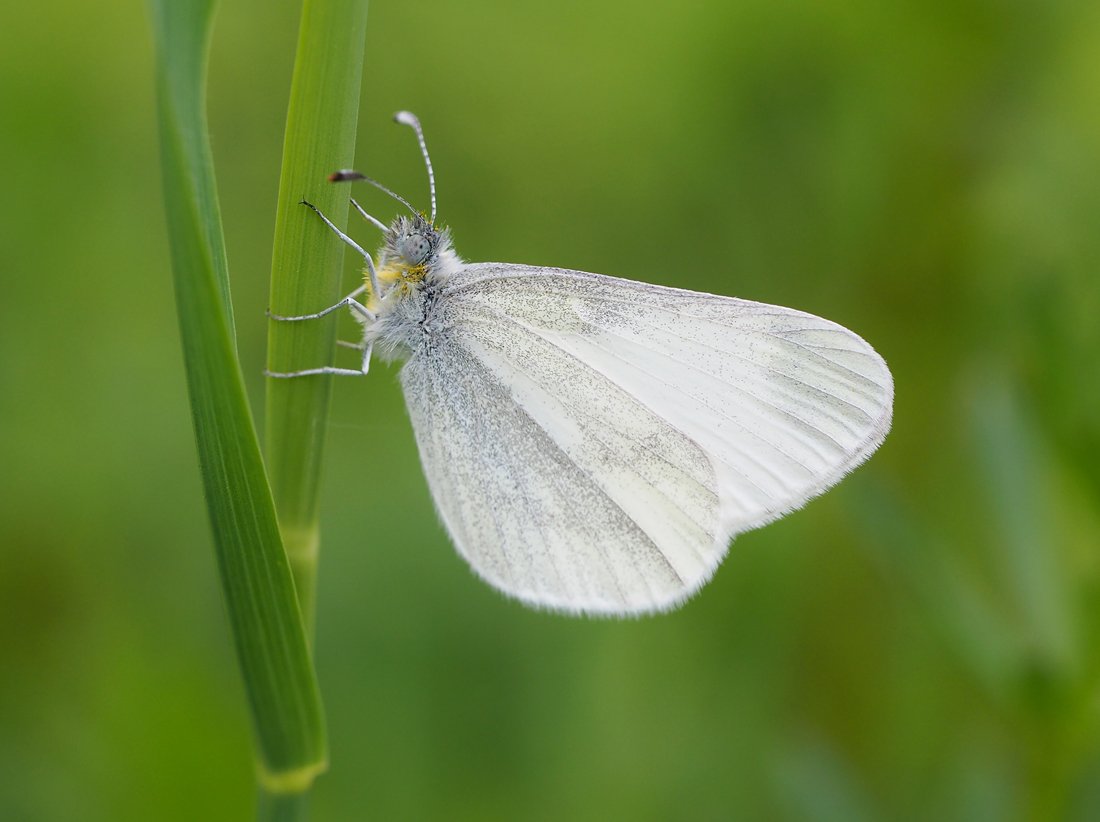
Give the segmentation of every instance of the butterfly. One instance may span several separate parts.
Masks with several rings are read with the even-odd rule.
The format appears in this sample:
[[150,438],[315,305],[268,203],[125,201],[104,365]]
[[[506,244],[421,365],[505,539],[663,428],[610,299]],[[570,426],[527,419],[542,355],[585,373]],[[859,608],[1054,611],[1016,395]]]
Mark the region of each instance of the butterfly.
[[432,212],[425,216],[380,183],[353,170],[335,172],[332,181],[365,180],[394,197],[410,210],[387,226],[350,201],[363,217],[383,231],[384,241],[376,260],[311,204],[304,203],[365,260],[365,283],[337,304],[313,314],[272,319],[290,321],[316,320],[346,306],[363,325],[361,368],[320,367],[267,375],[278,378],[366,374],[372,354],[405,361],[399,375],[426,479],[441,519],[457,549],[477,574],[500,591],[533,606],[571,613],[627,615],[668,610],[681,604],[712,577],[734,536],[780,518],[828,489],[870,456],[884,440],[892,423],[893,381],[885,360],[863,339],[836,323],[794,309],[572,270],[501,263],[466,263],[457,256],[448,231],[437,227],[434,174],[420,123],[409,111],[394,118],[415,131],[429,176]]

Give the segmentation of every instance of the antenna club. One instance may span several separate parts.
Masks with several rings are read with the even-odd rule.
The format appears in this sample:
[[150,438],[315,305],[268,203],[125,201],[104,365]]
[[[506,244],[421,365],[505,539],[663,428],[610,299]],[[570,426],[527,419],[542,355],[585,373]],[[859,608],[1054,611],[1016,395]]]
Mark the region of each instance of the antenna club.
[[328,181],[333,182],[343,182],[363,180],[366,179],[365,175],[352,169],[341,169],[327,176]]
[[420,122],[416,115],[408,111],[403,110],[395,113],[393,118],[395,122],[412,127],[418,131],[420,128]]

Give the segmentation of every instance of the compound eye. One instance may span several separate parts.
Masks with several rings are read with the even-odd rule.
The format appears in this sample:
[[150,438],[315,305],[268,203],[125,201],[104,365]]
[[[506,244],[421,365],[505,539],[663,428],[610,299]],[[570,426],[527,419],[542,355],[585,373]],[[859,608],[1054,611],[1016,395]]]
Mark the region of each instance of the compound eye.
[[412,234],[404,238],[401,251],[406,260],[414,264],[420,264],[426,260],[430,252],[430,244],[427,238],[420,234]]

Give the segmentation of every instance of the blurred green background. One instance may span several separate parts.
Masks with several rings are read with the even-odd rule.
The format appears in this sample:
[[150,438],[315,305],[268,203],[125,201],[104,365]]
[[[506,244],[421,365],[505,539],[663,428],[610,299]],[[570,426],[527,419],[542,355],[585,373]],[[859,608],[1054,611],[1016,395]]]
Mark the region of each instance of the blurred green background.
[[[314,789],[313,819],[947,820],[1100,818],[1100,4],[1019,0],[714,0],[710,2],[376,2],[371,5],[357,163],[417,203],[426,204],[425,176],[411,135],[388,119],[400,107],[421,115],[437,169],[441,213],[465,258],[566,266],[788,305],[829,317],[863,334],[891,363],[897,386],[894,430],[877,456],[832,492],[791,517],[739,539],[713,582],[676,614],[622,622],[577,620],[528,611],[474,580],[436,521],[392,368],[337,384],[329,432],[316,652],[331,734],[331,768]],[[0,817],[6,820],[245,819],[254,801],[248,717],[227,630],[199,480],[176,327],[158,171],[149,26],[143,5],[71,1],[0,9],[0,267]],[[209,105],[242,356],[255,408],[261,409],[266,300],[282,134],[299,10],[292,4],[224,1],[216,23]],[[380,218],[394,213],[384,196],[360,191]]]

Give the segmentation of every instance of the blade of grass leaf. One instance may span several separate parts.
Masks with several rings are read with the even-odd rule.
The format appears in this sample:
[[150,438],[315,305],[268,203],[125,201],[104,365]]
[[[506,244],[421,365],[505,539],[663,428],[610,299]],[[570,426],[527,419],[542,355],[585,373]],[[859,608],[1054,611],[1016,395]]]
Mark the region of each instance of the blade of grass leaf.
[[[340,226],[348,214],[348,190],[327,183],[327,174],[351,164],[354,152],[366,25],[365,0],[305,0],[288,110],[273,254],[270,307],[275,314],[295,315],[313,312],[335,303],[340,297],[341,267],[344,247],[300,201],[306,198]],[[331,391],[330,377],[268,381],[266,400],[266,455],[283,538],[294,574],[308,633],[312,633],[314,592],[319,543],[318,494],[325,425]],[[330,363],[335,349],[336,318],[314,322],[269,324],[268,368],[279,373]]]
[[181,337],[202,475],[228,613],[256,733],[260,781],[271,793],[304,791],[326,764],[326,741],[319,695],[290,569],[280,541],[274,508],[246,398],[234,341],[226,259],[205,117],[205,75],[213,0],[151,0],[150,6],[156,47],[158,104],[164,192]]

